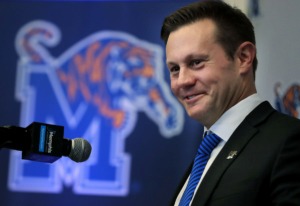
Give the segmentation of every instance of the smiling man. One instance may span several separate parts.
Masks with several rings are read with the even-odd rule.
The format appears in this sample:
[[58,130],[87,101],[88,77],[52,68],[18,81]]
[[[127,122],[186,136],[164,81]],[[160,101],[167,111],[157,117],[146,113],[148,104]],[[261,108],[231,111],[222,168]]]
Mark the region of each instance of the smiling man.
[[280,205],[300,205],[300,120],[278,113],[268,102],[262,101],[257,93],[255,83],[255,73],[257,65],[255,38],[253,26],[249,19],[239,10],[219,1],[204,1],[194,3],[180,9],[169,16],[164,21],[161,32],[161,36],[166,45],[166,61],[170,74],[172,91],[184,107],[190,117],[200,122],[205,128],[206,134],[199,148],[195,160],[184,179],[184,184],[179,186],[179,191],[176,195],[175,205],[184,206],[190,205],[195,206],[210,205],[214,206],[229,205],[239,206]]

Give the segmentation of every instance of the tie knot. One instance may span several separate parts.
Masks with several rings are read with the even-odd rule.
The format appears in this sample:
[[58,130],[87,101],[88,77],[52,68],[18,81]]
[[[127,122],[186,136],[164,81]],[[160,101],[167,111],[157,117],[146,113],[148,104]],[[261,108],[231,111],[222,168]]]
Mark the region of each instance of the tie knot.
[[221,138],[215,134],[213,133],[207,133],[204,137],[204,138],[201,143],[198,150],[198,153],[201,153],[206,155],[210,155],[210,154],[214,148],[218,145],[221,140]]

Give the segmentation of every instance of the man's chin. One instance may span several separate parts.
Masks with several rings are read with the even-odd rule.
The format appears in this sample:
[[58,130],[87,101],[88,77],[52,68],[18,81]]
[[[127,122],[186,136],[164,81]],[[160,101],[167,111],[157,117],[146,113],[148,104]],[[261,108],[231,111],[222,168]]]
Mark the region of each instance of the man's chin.
[[202,122],[203,118],[205,118],[206,114],[205,116],[204,113],[200,111],[194,111],[190,110],[188,111],[187,112],[188,116],[192,118],[193,119],[198,120],[196,121]]

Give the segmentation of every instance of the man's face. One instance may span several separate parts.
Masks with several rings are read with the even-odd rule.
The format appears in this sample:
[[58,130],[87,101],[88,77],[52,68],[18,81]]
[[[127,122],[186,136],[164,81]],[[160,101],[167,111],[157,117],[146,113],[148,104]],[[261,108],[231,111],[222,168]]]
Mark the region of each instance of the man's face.
[[223,48],[216,41],[216,27],[212,20],[205,19],[182,27],[170,34],[166,47],[166,61],[170,72],[171,82],[171,88],[173,92],[185,108],[189,116],[199,121],[205,126],[209,128],[223,113],[239,101],[241,92],[239,92],[243,85],[239,72],[236,59],[232,60],[227,56]]

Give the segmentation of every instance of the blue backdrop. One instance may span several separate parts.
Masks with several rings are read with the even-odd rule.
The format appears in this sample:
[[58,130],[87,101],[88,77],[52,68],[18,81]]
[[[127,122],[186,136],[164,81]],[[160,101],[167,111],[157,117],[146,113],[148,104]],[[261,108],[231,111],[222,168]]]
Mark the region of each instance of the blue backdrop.
[[0,67],[1,71],[0,92],[1,97],[0,118],[0,125],[17,125],[25,127],[35,120],[65,126],[65,136],[69,138],[84,137],[92,144],[93,150],[89,160],[81,164],[73,163],[69,158],[63,158],[53,164],[39,163],[21,160],[21,152],[3,149],[0,152],[1,169],[0,174],[0,183],[1,205],[5,206],[100,205],[144,205],[169,205],[181,177],[192,160],[202,133],[202,126],[187,117],[183,109],[174,98],[169,88],[169,75],[165,66],[164,44],[160,39],[160,29],[164,17],[187,2],[172,1],[120,2],[15,2],[0,3]]

